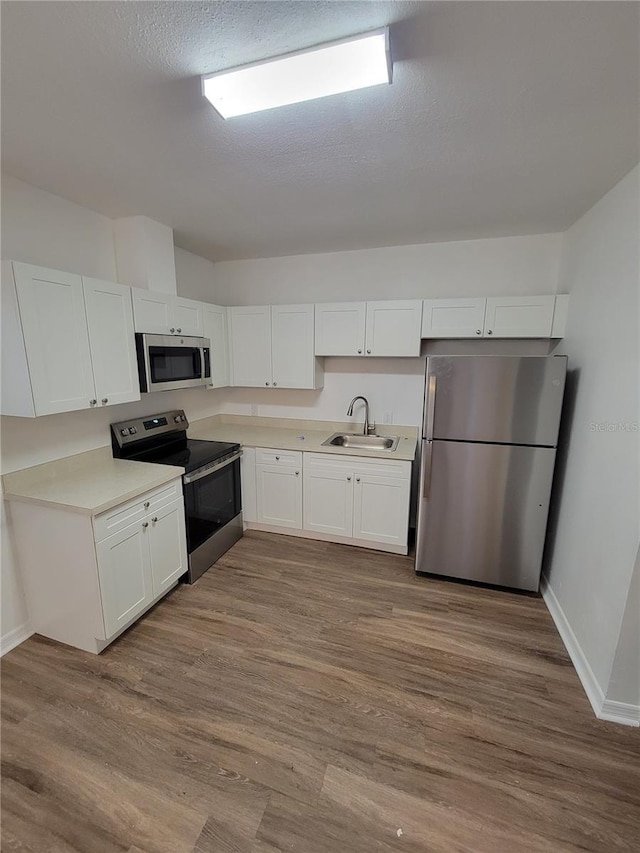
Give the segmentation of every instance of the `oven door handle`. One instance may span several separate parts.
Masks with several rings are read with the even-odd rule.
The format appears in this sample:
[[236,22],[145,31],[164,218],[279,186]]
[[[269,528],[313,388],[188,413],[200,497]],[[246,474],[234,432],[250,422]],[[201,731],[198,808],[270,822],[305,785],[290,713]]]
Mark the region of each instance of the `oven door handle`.
[[207,468],[201,471],[197,471],[192,474],[183,476],[183,483],[187,485],[218,471],[227,466],[240,459],[244,451],[241,450],[230,457],[222,461],[218,464]]

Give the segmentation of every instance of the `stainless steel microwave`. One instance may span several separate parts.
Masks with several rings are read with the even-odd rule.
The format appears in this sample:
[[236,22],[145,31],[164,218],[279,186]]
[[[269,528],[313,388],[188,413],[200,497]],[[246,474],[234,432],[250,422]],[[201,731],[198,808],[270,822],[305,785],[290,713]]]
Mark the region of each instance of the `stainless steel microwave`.
[[205,385],[210,382],[210,342],[208,338],[135,333],[140,390],[146,392],[180,389]]

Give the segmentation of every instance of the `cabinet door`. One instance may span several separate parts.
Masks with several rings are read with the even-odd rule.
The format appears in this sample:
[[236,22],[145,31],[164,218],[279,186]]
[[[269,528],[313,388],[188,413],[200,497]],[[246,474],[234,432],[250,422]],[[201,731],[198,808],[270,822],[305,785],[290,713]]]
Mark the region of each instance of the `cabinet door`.
[[366,312],[366,356],[420,356],[421,338],[422,300],[417,300],[368,302]]
[[355,473],[353,534],[354,538],[404,547],[407,545],[409,510],[410,480],[391,478],[383,476]]
[[14,262],[14,275],[34,403],[35,415],[42,415],[84,409],[95,404],[95,393],[81,276]]
[[181,334],[187,336],[197,336],[202,337],[204,333],[203,328],[203,310],[202,303],[197,301],[180,297],[174,297],[174,309],[172,325],[175,323],[175,330],[177,334]]
[[276,465],[256,465],[257,504],[257,520],[261,523],[296,529],[302,529],[302,473],[300,468]]
[[210,339],[211,381],[209,388],[229,387],[229,364],[227,318],[227,309],[220,306],[203,303],[203,309],[204,337]]
[[364,355],[365,341],[366,303],[362,302],[351,303],[315,304],[315,354],[319,356],[349,356]]
[[258,387],[271,386],[272,379],[271,358],[271,322],[269,306],[256,306],[254,307],[233,307],[229,309],[229,325],[231,368],[231,385],[236,386]]
[[303,518],[303,529],[336,536],[351,537],[353,524],[353,474],[338,467],[311,464],[304,467]]
[[171,334],[175,332],[175,324],[173,316],[175,298],[170,295],[146,290],[139,288],[132,288],[135,332],[157,334]]
[[136,522],[98,543],[96,547],[103,614],[107,639],[112,636],[148,607],[154,598],[150,559],[149,538],[149,527],[143,527],[143,522]]
[[153,596],[156,597],[174,584],[181,575],[185,574],[188,568],[187,559],[184,502],[180,500],[176,500],[146,518],[149,524],[148,535],[153,583]]
[[98,405],[110,405],[128,402],[141,399],[135,345],[131,288],[127,286],[83,277],[84,294],[95,388]]
[[472,298],[470,299],[438,299],[424,300],[423,305],[422,330],[422,337],[434,339],[441,338],[469,338],[480,337],[483,335],[486,298]]
[[271,307],[272,335],[272,362],[273,386],[292,388],[316,388],[322,386],[322,372],[319,368],[314,349],[314,305],[279,305]]
[[550,337],[552,328],[555,300],[554,296],[541,296],[539,297],[514,297],[488,298],[486,311],[484,332],[485,336],[489,336],[505,338],[522,338]]

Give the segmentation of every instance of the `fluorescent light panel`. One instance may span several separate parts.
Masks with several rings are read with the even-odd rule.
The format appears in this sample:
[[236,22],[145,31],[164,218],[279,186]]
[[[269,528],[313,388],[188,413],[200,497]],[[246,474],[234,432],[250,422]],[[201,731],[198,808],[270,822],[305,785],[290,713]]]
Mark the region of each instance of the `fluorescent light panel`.
[[201,77],[203,93],[224,119],[336,94],[391,82],[391,64],[389,50],[388,27],[375,31],[273,59]]

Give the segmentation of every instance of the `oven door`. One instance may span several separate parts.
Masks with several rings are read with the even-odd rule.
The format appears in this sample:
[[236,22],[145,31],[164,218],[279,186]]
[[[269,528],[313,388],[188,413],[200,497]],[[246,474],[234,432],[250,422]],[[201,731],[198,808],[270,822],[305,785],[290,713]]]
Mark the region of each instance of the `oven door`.
[[229,547],[242,536],[242,515],[240,472],[241,450],[213,467],[187,474],[183,477],[187,534],[187,547],[189,554],[189,582],[192,582],[211,566]]
[[164,390],[172,390],[206,384],[207,379],[210,375],[209,358],[209,339],[194,337],[168,336],[136,334],[141,391],[146,392]]

